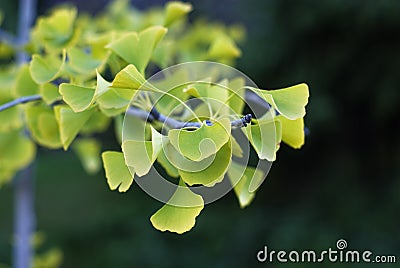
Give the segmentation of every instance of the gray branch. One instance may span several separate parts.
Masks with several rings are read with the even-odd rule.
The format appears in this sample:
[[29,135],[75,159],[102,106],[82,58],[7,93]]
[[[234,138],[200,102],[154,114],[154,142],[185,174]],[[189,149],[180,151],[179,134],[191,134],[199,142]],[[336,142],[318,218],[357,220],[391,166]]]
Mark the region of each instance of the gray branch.
[[13,107],[17,105],[26,103],[34,101],[40,100],[43,98],[39,95],[32,95],[30,96],[26,96],[18,98],[10,102],[6,103],[2,105],[0,105],[0,112]]

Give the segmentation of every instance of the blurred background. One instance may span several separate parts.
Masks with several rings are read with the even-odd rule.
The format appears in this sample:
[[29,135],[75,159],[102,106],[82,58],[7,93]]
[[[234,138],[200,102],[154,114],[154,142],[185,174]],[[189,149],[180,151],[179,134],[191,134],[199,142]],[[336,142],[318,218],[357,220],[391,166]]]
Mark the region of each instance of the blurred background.
[[[241,46],[243,54],[236,67],[255,81],[260,88],[272,89],[303,82],[308,83],[311,95],[305,120],[310,132],[305,145],[300,151],[282,145],[278,158],[250,207],[241,210],[233,193],[206,207],[198,218],[193,230],[182,235],[159,232],[152,227],[149,218],[161,205],[135,185],[125,194],[110,191],[102,172],[94,176],[86,175],[73,152],[40,150],[36,165],[36,198],[37,228],[46,235],[45,248],[58,247],[63,253],[63,267],[288,267],[284,264],[257,263],[256,255],[265,245],[272,250],[324,250],[335,247],[337,239],[346,239],[349,249],[370,250],[377,255],[397,255],[397,265],[387,264],[373,267],[399,267],[400,249],[399,213],[400,209],[400,75],[400,1],[345,0],[300,1],[278,0],[214,1],[191,1],[194,7],[191,17],[204,17],[213,21],[243,24],[247,30],[247,40]],[[8,185],[0,190],[0,263],[10,263],[13,215],[13,185]],[[15,32],[15,20],[18,1],[2,0],[0,6],[5,12],[4,28]],[[103,9],[107,1],[75,1],[79,9],[95,13]],[[316,265],[307,264],[306,267],[364,267],[363,264],[327,263]],[[38,0],[39,15],[61,1]],[[132,0],[133,5],[141,9],[167,1]],[[112,133],[103,139],[111,138],[108,146],[112,147]]]

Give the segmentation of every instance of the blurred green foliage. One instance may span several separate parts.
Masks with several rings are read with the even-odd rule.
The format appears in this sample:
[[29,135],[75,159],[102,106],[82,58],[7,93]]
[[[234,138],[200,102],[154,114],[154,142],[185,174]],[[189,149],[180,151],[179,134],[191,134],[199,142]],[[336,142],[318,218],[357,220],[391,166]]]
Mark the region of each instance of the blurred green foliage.
[[[399,92],[400,44],[397,37],[400,32],[400,2],[395,0],[380,1],[344,0],[302,1],[274,0],[268,1],[192,1],[196,12],[192,15],[233,22],[242,22],[248,30],[247,42],[241,47],[243,54],[238,67],[264,88],[275,88],[305,81],[309,84],[311,97],[306,123],[311,131],[304,148],[298,152],[282,147],[278,161],[273,166],[251,207],[239,210],[232,193],[221,201],[210,205],[191,232],[182,236],[155,231],[145,215],[152,213],[160,206],[137,187],[124,194],[109,191],[102,174],[87,176],[73,153],[41,151],[37,164],[37,200],[38,228],[47,234],[47,245],[61,247],[64,257],[63,267],[206,267],[288,267],[288,264],[258,264],[255,256],[264,245],[277,250],[307,249],[324,250],[330,247],[335,248],[336,241],[341,238],[346,239],[350,249],[368,249],[377,254],[393,255],[400,253],[400,239],[397,216],[400,206],[400,141],[398,137]],[[0,262],[9,262],[12,218],[12,185],[0,191]],[[365,267],[365,264],[325,263],[321,265],[289,265],[291,267]],[[382,264],[373,267],[397,267],[398,265]],[[111,149],[117,146],[110,142],[107,146]],[[112,140],[111,136],[103,136],[103,140]]]

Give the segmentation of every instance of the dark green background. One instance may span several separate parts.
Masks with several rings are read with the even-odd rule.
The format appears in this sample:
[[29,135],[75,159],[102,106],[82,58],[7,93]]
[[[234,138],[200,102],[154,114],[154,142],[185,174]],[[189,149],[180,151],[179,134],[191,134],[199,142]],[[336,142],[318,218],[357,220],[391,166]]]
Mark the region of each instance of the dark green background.
[[[230,23],[237,22],[244,24],[248,31],[247,41],[241,45],[243,56],[238,62],[237,68],[250,76],[261,88],[277,88],[303,82],[309,83],[311,96],[305,121],[311,132],[304,147],[298,151],[282,146],[276,161],[251,206],[241,210],[233,194],[207,206],[198,218],[193,230],[183,235],[159,232],[150,225],[149,217],[162,205],[145,194],[135,185],[125,194],[109,191],[103,172],[95,176],[86,176],[74,154],[41,150],[36,163],[36,199],[37,227],[47,235],[46,247],[60,247],[64,254],[64,267],[290,267],[283,264],[258,264],[255,254],[266,245],[271,249],[298,250],[313,249],[317,251],[334,248],[338,239],[347,239],[349,249],[370,250],[377,254],[397,256],[397,265],[367,265],[373,267],[398,267],[400,260],[399,212],[400,208],[400,140],[399,135],[400,71],[400,1],[342,1],[338,0],[308,1],[208,1],[192,1],[195,10],[192,15]],[[11,252],[13,187],[9,185],[0,190],[0,262],[10,263]],[[106,1],[80,1],[81,8],[95,12],[101,9]],[[362,264],[326,263],[318,265],[299,265],[299,267],[366,267]],[[39,1],[39,12],[43,12],[56,1]],[[112,134],[104,135],[105,146],[112,147]],[[13,29],[12,18],[6,12],[6,27]],[[12,11],[16,1],[1,1]],[[142,8],[156,1],[142,1],[135,3]]]

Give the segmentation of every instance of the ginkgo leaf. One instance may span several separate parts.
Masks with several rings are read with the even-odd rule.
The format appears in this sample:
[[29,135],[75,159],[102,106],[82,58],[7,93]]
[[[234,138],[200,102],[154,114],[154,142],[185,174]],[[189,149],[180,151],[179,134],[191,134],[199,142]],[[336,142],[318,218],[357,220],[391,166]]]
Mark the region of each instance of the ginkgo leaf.
[[27,126],[33,138],[37,143],[41,145],[52,149],[56,149],[62,147],[59,131],[58,124],[53,109],[42,105],[38,105],[36,106],[29,106],[25,108],[25,115]]
[[200,213],[204,206],[204,202],[201,196],[194,193],[181,181],[179,184],[179,186],[167,204],[166,204],[154,214],[151,216],[150,220],[153,226],[157,229],[161,231],[168,231],[177,233],[181,234],[188,231],[194,227],[196,218]]
[[51,15],[45,17],[41,17],[38,19],[34,29],[33,30],[33,36],[45,45],[47,49],[61,49],[71,45],[75,42],[78,36],[78,32],[75,28],[75,22],[77,11],[75,8],[64,8],[60,9],[56,9]]
[[56,117],[59,127],[60,136],[61,140],[64,150],[67,150],[69,146],[75,138],[84,125],[89,119],[92,115],[95,109],[86,110],[82,112],[76,113],[69,107],[63,105],[59,105],[54,107]]
[[144,84],[146,80],[143,76],[137,69],[134,65],[130,64],[127,66],[119,72],[117,73],[111,85],[111,87],[116,88],[126,89],[137,90]]
[[[232,148],[231,143],[229,140],[215,155],[208,158],[212,158],[212,163],[197,172],[198,168],[188,169],[184,170],[178,169],[178,171],[183,181],[189,185],[201,184],[206,186],[211,187],[218,183],[222,181],[231,161],[232,155]],[[194,167],[196,163],[202,163],[200,162],[193,162]],[[206,158],[202,161],[207,160]]]
[[98,72],[97,75],[97,84],[96,88],[75,85],[70,83],[62,83],[59,87],[59,91],[62,96],[64,101],[72,108],[74,112],[81,112],[89,108],[95,101],[98,97],[106,93],[109,89],[110,82],[109,84]]
[[124,154],[120,152],[107,151],[102,153],[102,158],[104,167],[106,174],[107,182],[111,190],[114,190],[118,188],[119,192],[126,192],[130,187],[133,182],[134,177],[130,172],[128,168],[125,164]]
[[258,124],[252,124],[242,128],[242,130],[249,140],[253,147],[257,153],[260,159],[266,159],[269,161],[275,161],[276,157],[276,153],[280,139],[281,127],[280,122],[272,119],[267,118],[263,120],[258,120]]
[[61,58],[59,54],[50,54],[46,56],[42,56],[37,54],[33,55],[29,67],[30,72],[32,77],[35,82],[39,84],[43,84],[51,81],[58,77],[66,58],[65,50],[64,49]]
[[81,139],[77,140],[72,144],[72,148],[76,153],[81,161],[82,164],[85,170],[88,174],[94,174],[99,171],[101,167],[101,163],[100,156],[101,146],[100,142],[95,139],[88,138],[86,139]]
[[81,129],[80,133],[84,134],[88,134],[99,133],[106,131],[109,126],[111,122],[111,118],[107,116],[100,111],[95,110],[92,115]]
[[228,85],[229,91],[229,107],[237,114],[242,114],[245,104],[244,97],[245,99],[245,87],[244,89],[245,82],[243,78],[241,77],[237,77],[237,78],[230,80]]
[[36,153],[36,148],[33,142],[28,138],[18,129],[4,133],[0,133],[0,169],[3,169],[6,173],[6,170],[8,174],[14,170],[19,169],[26,166],[33,161]]
[[221,35],[216,38],[212,43],[209,49],[208,54],[209,58],[213,59],[226,58],[234,58],[238,57],[242,54],[241,53],[240,49],[239,49],[231,38],[225,35]]
[[141,177],[147,174],[150,170],[153,164],[165,143],[168,141],[167,137],[162,135],[158,131],[151,127],[151,131],[152,135],[151,141],[137,140],[125,140],[122,144],[122,148],[126,162],[126,164],[134,169],[136,174]]
[[157,162],[164,168],[168,175],[175,178],[179,177],[179,173],[177,168],[169,161],[165,154],[164,149],[163,151],[162,149],[157,158]]
[[[0,112],[0,132],[6,132],[11,130],[14,129],[20,128],[23,124],[23,122],[21,116],[21,111],[20,107],[16,106]],[[3,100],[0,100],[0,105],[2,104]]]
[[295,149],[297,149],[301,148],[305,141],[304,126],[304,120],[303,118],[299,118],[295,120],[291,120],[286,118],[280,115],[276,118],[281,122],[282,128],[282,141],[289,145],[290,146]]
[[231,182],[234,187],[234,192],[238,199],[240,207],[243,208],[249,205],[255,196],[255,192],[250,190],[250,184],[254,181],[258,182],[263,180],[265,178],[265,174],[261,170],[251,167],[242,165],[233,161],[227,171],[228,176]]
[[192,6],[188,3],[173,1],[174,2],[169,2],[166,4],[165,11],[164,26],[168,27],[170,25],[183,17],[191,11],[192,11]]
[[68,65],[75,71],[83,74],[94,73],[97,71],[96,70],[100,69],[103,63],[103,61],[95,58],[89,53],[87,53],[84,51],[75,47],[71,47],[73,48],[68,49]]
[[153,26],[146,29],[139,33],[133,32],[123,35],[122,37],[108,45],[107,48],[109,48],[127,62],[132,64],[136,66],[140,73],[144,74],[144,71],[151,57],[153,51],[158,43],[166,33],[167,29],[163,27],[159,26]]
[[171,143],[175,148],[179,152],[184,156],[193,161],[200,161],[216,153],[223,145],[227,143],[231,134],[231,124],[229,119],[225,118],[215,122],[210,126],[204,123],[200,128],[195,130],[177,129],[171,129],[168,133],[168,137]]
[[39,85],[33,80],[29,70],[29,66],[25,64],[25,65],[21,66],[19,70],[15,79],[15,86],[13,90],[13,94],[15,97],[19,97],[38,94],[39,92]]
[[50,105],[57,101],[62,99],[62,97],[59,93],[59,90],[56,85],[55,85],[51,83],[45,83],[40,85],[40,94],[47,105]]
[[273,90],[261,90],[256,88],[246,87],[251,90],[257,94],[270,104],[281,114],[285,117],[289,119],[294,120],[305,116],[305,107],[308,102],[309,92],[307,84],[304,83],[281,89]]

